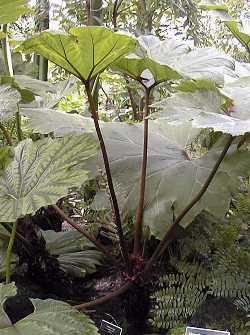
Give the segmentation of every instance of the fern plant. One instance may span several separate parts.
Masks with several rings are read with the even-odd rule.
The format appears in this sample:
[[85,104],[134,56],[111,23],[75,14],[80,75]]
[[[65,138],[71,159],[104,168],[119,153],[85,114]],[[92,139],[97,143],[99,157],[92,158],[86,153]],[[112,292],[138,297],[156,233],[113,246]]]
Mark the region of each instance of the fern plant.
[[151,324],[156,328],[165,329],[173,328],[181,323],[185,323],[194,313],[202,302],[206,299],[206,290],[202,291],[198,285],[196,285],[196,276],[181,274],[171,274],[161,277],[159,281],[159,284],[162,288],[154,293],[151,297],[154,306],[151,311],[152,317],[150,320]]
[[[175,246],[171,252],[170,263],[175,271],[160,277],[157,290],[152,295],[152,306],[150,323],[155,327],[167,329],[173,327],[179,323],[187,322],[198,309],[199,305],[206,300],[206,296],[222,297],[231,299],[241,310],[248,312],[248,305],[250,294],[250,282],[249,267],[250,263],[249,242],[249,237],[244,241],[244,236],[248,236],[249,233],[244,224],[243,218],[245,218],[246,211],[241,212],[238,206],[238,211],[226,220],[222,221],[218,221],[211,216],[204,214],[197,218],[197,222],[189,230],[188,236],[179,241],[178,247]],[[234,198],[242,199],[242,194]],[[168,299],[171,293],[172,299]],[[176,315],[175,311],[180,311]],[[243,201],[246,205],[247,200]]]

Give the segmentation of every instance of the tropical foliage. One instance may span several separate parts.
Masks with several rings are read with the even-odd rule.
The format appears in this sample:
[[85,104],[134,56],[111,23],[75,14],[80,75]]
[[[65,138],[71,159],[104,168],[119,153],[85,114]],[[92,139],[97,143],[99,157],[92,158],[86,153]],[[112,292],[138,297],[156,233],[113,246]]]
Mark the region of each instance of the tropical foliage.
[[[72,277],[82,278],[97,271],[104,256],[120,267],[116,274],[121,276],[122,287],[112,297],[125,292],[139,279],[145,284],[144,278],[153,274],[152,268],[170,245],[179,238],[179,233],[186,234],[206,212],[209,217],[204,219],[203,228],[222,232],[217,245],[210,245],[213,271],[194,261],[202,246],[181,257],[170,257],[167,264],[175,270],[159,280],[164,289],[153,294],[157,306],[153,311],[152,324],[157,327],[170,328],[189,319],[208,294],[237,298],[236,304],[240,305],[249,300],[249,278],[242,279],[240,268],[232,272],[234,262],[242,264],[234,249],[239,232],[230,220],[235,214],[232,205],[235,195],[248,184],[250,156],[248,134],[250,130],[249,103],[250,75],[248,65],[241,65],[222,51],[209,46],[199,48],[199,44],[162,36],[156,29],[157,36],[152,35],[155,16],[151,12],[163,6],[162,1],[145,1],[141,8],[148,24],[143,27],[137,21],[138,34],[132,18],[130,33],[117,31],[119,13],[124,20],[122,9],[126,2],[114,2],[113,27],[76,25],[64,32],[48,30],[32,34],[23,41],[9,41],[11,29],[7,26],[27,11],[27,1],[16,1],[10,5],[7,1],[0,0],[0,21],[3,25],[0,70],[0,129],[1,133],[0,152],[0,213],[3,230],[0,256],[5,264],[0,271],[6,272],[6,285],[2,285],[2,334],[35,332],[41,321],[47,323],[40,332],[86,333],[97,335],[97,331],[88,318],[64,303],[49,301],[33,301],[34,313],[12,325],[4,310],[6,297],[16,295],[15,287],[10,281],[15,260],[14,251],[20,254],[19,243],[30,244],[24,235],[33,228],[32,219],[41,208],[51,208],[64,220],[78,231],[62,232],[42,231],[40,241],[35,228],[32,234],[41,242],[44,238],[48,253],[56,259],[61,270]],[[77,208],[70,206],[71,193],[91,183],[96,186],[84,202],[97,213],[98,222],[91,222],[92,226],[109,222],[114,229],[115,240],[119,247],[111,248],[115,241],[106,245],[86,220],[83,225],[74,220]],[[199,7],[192,1],[180,1],[179,5],[166,5],[178,18],[186,17],[189,28],[197,23],[191,13],[191,8],[201,15],[200,10],[227,12],[225,4],[210,3]],[[127,106],[123,118],[103,86],[109,81],[109,87],[118,78],[127,92]],[[56,72],[58,77],[44,82],[27,74],[32,58],[39,59],[38,77],[45,78],[39,71],[45,68],[41,60],[49,60],[51,74]],[[224,25],[234,34],[249,54],[249,35],[244,22],[226,21]],[[77,90],[83,98],[84,110],[64,111],[62,100]],[[118,116],[114,120],[100,110],[101,89],[105,96],[106,105],[111,104]],[[101,23],[101,16],[91,17],[91,11],[97,11],[90,4],[87,21]],[[210,226],[210,216],[217,222],[224,222],[218,227]],[[19,63],[18,72],[12,53],[16,53]],[[78,308],[90,307],[93,303],[81,304]],[[221,278],[225,271],[226,266],[229,278]],[[61,83],[52,83],[60,77],[64,79]],[[133,110],[133,123],[130,116],[130,106]],[[83,219],[84,207],[78,216]],[[242,258],[248,259],[244,250]],[[195,242],[187,239],[187,245]],[[151,246],[145,249],[146,241]],[[228,241],[222,240],[224,233]],[[172,303],[174,310],[167,306]]]

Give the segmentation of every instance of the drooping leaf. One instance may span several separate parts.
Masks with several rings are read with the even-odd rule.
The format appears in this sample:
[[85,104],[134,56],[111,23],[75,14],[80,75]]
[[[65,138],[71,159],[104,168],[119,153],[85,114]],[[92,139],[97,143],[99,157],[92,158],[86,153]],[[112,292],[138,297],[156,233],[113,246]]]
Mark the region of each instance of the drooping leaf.
[[[191,47],[186,44],[175,39],[169,39],[161,40],[157,37],[152,35],[139,36],[138,40],[140,45],[143,49],[140,52],[150,59],[156,59],[161,64],[163,60],[168,60],[172,64],[176,58],[191,51]],[[163,65],[165,62],[163,61]],[[160,53],[160,58],[159,56]]]
[[77,135],[92,131],[94,130],[93,119],[89,118],[76,114],[70,114],[62,111],[50,109],[42,108],[22,108],[21,113],[29,119],[28,126],[36,132],[43,134],[48,134],[52,132],[54,133],[55,137],[70,135]]
[[[225,74],[231,74],[234,67],[234,62],[225,55],[219,52],[215,49],[209,48],[197,48],[192,50],[188,53],[182,55],[173,60],[169,65],[173,67],[184,77],[188,79],[203,80],[207,80],[212,81],[219,85],[223,84]],[[156,60],[164,62],[161,55],[156,55]],[[168,60],[164,60],[167,64]]]
[[230,70],[234,69],[234,63],[225,56],[220,53],[216,50],[211,48],[207,48],[199,49],[198,48],[190,51],[189,53],[181,55],[180,57],[172,60],[171,66],[175,68],[184,78],[193,79],[197,81],[199,80],[202,81],[202,80],[215,83],[221,85],[224,81],[224,74],[230,74],[231,76],[232,71]]
[[[154,116],[164,119],[172,124],[181,124],[191,120],[193,127],[204,128],[209,128],[236,136],[242,135],[250,131],[250,116],[249,112],[250,96],[250,77],[243,77],[225,85],[221,90],[196,90],[193,94],[193,86],[186,85],[186,93],[177,93],[170,97],[152,105],[163,110]],[[191,88],[191,93],[187,92],[189,87]]]
[[45,239],[46,243],[46,247],[50,254],[56,256],[59,262],[61,269],[73,276],[82,278],[89,274],[93,273],[97,271],[97,266],[101,265],[102,254],[94,248],[96,247],[80,233],[77,231],[56,232],[52,231],[44,231],[42,234]]
[[140,46],[136,53],[130,55],[122,58],[113,65],[113,69],[124,73],[137,80],[141,80],[145,71],[150,71],[156,83],[168,80],[174,80],[182,78],[210,80],[219,84],[222,84],[224,79],[224,73],[231,73],[231,71],[234,67],[234,64],[227,56],[220,53],[214,49],[209,48],[197,49],[191,50],[189,46],[181,42],[177,42],[176,40],[159,40],[156,36],[142,36],[138,38]]
[[0,180],[0,212],[2,222],[12,222],[24,215],[32,213],[39,209],[40,207],[55,203],[61,198],[67,194],[68,188],[82,184],[87,178],[87,171],[83,169],[79,169],[78,164],[82,163],[96,153],[97,147],[96,142],[90,134],[76,137],[67,137],[60,139],[53,140],[48,138],[34,142],[27,140],[22,141],[15,149],[15,155],[13,161],[4,171]]
[[[145,225],[149,227],[152,234],[161,239],[173,221],[173,217],[178,215],[198,192],[211,171],[222,149],[222,143],[199,159],[192,160],[182,145],[187,142],[187,135],[191,130],[178,126],[175,131],[180,134],[171,137],[171,142],[168,137],[168,132],[163,130],[163,126],[157,131],[154,126],[149,135],[148,164],[146,182],[145,203],[143,220]],[[112,173],[123,215],[135,214],[138,202],[140,170],[142,158],[142,147],[143,129],[139,126],[123,124],[107,124],[102,127],[109,155]],[[220,168],[213,182],[202,199],[189,213],[182,222],[182,226],[187,226],[203,209],[223,217],[228,209],[232,193],[238,186],[237,176],[247,173],[250,156],[248,152],[238,152],[234,145],[231,151]],[[185,141],[179,140],[184,133]],[[178,143],[173,141],[178,138]]]
[[238,40],[246,49],[249,54],[250,52],[250,24],[248,20],[243,20],[240,22],[234,21],[230,21],[224,22],[233,34]]
[[154,79],[151,85],[145,85],[148,86],[152,86],[153,84],[162,82],[168,80],[174,80],[182,78],[175,70],[170,67],[166,65],[161,65],[147,57],[139,56],[135,54],[131,54],[131,55],[124,57],[116,62],[112,67],[113,71],[118,71],[127,75],[136,80],[144,83],[145,84],[148,79],[145,75],[147,70],[151,73]]
[[15,114],[17,110],[17,105],[20,100],[21,100],[21,96],[19,92],[17,90],[6,84],[7,85],[0,85],[0,122],[6,121],[12,117]]
[[43,32],[39,35],[31,38],[24,42],[21,47],[20,50],[27,53],[35,52],[43,56],[64,69],[73,74],[77,77],[84,80],[89,80],[106,69],[111,64],[121,57],[133,51],[136,46],[136,40],[126,35],[115,33],[108,29],[103,27],[85,27],[83,28],[74,28],[70,29],[70,34],[51,32]]
[[142,36],[144,46],[147,51],[147,56],[153,61],[162,65],[168,66],[177,72],[182,77],[187,79],[204,80],[209,80],[218,84],[222,84],[224,80],[224,76],[226,73],[230,74],[234,68],[234,62],[225,55],[212,48],[197,48],[193,49],[182,43],[171,40],[161,41],[155,37]]
[[[20,95],[20,99],[17,101],[21,103],[23,102],[26,103],[29,103],[35,99],[35,97],[33,93],[29,90],[24,87],[20,86],[19,85],[13,76],[12,77],[8,76],[1,76],[0,79],[0,85],[5,86],[3,85],[8,86],[14,90],[12,91],[16,90]],[[7,100],[7,98],[3,96],[4,97],[2,98]],[[14,114],[14,113],[16,110],[12,113]],[[17,106],[16,107],[17,109]]]
[[18,18],[20,16],[24,14],[28,11],[28,0],[10,0],[12,1],[4,0],[0,0],[0,22],[1,24],[5,24],[15,22]]
[[4,309],[4,303],[8,297],[15,296],[17,291],[14,283],[6,285],[0,283],[0,303],[1,307],[0,316],[0,335],[32,335],[36,334],[43,335],[56,335],[60,334],[69,335],[75,334],[76,335],[98,335],[98,331],[97,329],[89,317],[84,314],[77,311],[77,310],[66,303],[50,299],[45,300],[35,299],[30,299],[34,307],[34,312],[25,317],[14,324],[12,324]]

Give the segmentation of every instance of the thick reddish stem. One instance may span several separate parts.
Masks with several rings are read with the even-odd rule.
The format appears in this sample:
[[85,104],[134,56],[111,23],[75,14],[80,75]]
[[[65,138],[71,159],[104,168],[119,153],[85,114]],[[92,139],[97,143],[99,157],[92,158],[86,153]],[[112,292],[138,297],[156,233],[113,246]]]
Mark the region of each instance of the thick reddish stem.
[[149,107],[150,93],[150,89],[145,88],[145,96],[144,121],[144,134],[143,151],[143,155],[141,169],[140,185],[139,194],[139,201],[136,214],[136,218],[134,236],[134,247],[133,254],[136,255],[140,255],[141,253],[141,248],[142,226],[143,216],[144,204],[145,192],[146,178],[147,168],[148,146],[148,123]]
[[73,306],[78,310],[91,308],[109,301],[122,294],[126,292],[133,284],[131,282],[127,282],[129,283],[126,283],[118,289],[100,298],[84,303],[77,305]]
[[131,270],[129,258],[128,251],[123,232],[120,214],[118,203],[115,192],[110,167],[107,151],[99,124],[99,119],[98,114],[96,110],[95,104],[92,96],[90,87],[89,82],[84,82],[92,116],[94,122],[96,131],[99,141],[102,153],[108,185],[109,187],[110,196],[112,200],[113,207],[115,218],[115,222],[119,238],[119,241],[123,258],[125,262],[127,270],[130,274]]

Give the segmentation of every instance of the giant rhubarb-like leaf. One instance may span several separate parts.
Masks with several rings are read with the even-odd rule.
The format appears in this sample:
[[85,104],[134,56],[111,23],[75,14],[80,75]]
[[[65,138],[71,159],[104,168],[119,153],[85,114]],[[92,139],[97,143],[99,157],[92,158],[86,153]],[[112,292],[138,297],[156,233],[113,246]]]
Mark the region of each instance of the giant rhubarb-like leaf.
[[13,222],[19,217],[32,213],[39,209],[40,207],[55,203],[61,198],[67,194],[68,188],[82,184],[87,178],[87,171],[78,166],[96,153],[97,147],[96,142],[91,135],[84,135],[73,137],[67,137],[60,139],[53,140],[48,138],[34,142],[27,140],[22,141],[15,149],[15,154],[14,159],[3,172],[0,178],[0,213],[2,222]]
[[40,35],[32,37],[23,43],[20,50],[27,53],[35,52],[50,60],[52,62],[78,77],[82,80],[89,80],[106,69],[111,64],[123,56],[134,50],[136,46],[136,40],[126,35],[115,33],[108,29],[103,27],[84,27],[82,28],[74,28],[70,29],[70,34],[59,32],[42,32]]
[[[149,227],[152,234],[161,239],[173,221],[173,217],[178,215],[199,191],[212,169],[223,147],[223,143],[220,143],[200,159],[191,159],[183,146],[189,143],[195,134],[193,129],[187,126],[183,127],[179,126],[169,132],[169,126],[161,122],[159,127],[153,126],[149,134],[148,163],[146,182],[145,203],[143,220],[145,225]],[[125,216],[130,214],[134,215],[138,202],[140,170],[142,159],[142,148],[143,130],[141,126],[122,124],[103,124],[103,132],[109,154],[111,169],[122,211]],[[223,217],[228,209],[232,193],[239,185],[238,176],[247,173],[250,161],[249,152],[238,152],[235,145],[231,150],[224,161],[212,183],[202,199],[189,213],[182,222],[183,226],[187,226],[197,214],[204,210],[210,211],[218,216]]]
[[181,42],[177,42],[174,40],[160,40],[154,36],[144,36],[137,38],[141,48],[134,54],[119,59],[113,66],[113,70],[118,70],[137,80],[142,81],[145,75],[145,71],[149,71],[152,75],[154,79],[154,83],[159,83],[168,80],[174,80],[182,78],[196,79],[197,80],[203,79],[210,80],[218,84],[222,84],[224,80],[224,74],[231,74],[231,71],[234,67],[234,62],[232,61],[225,55],[212,48],[198,48],[191,50],[190,47]]
[[250,97],[250,77],[242,77],[242,78],[227,84],[221,90],[198,90],[193,93],[193,86],[190,86],[191,92],[188,92],[188,89],[186,85],[185,92],[175,94],[169,98],[154,104],[154,107],[159,107],[162,111],[156,114],[159,118],[165,119],[171,124],[181,124],[191,120],[193,127],[202,128],[209,128],[236,136],[242,135],[250,131],[250,115],[249,111]]

